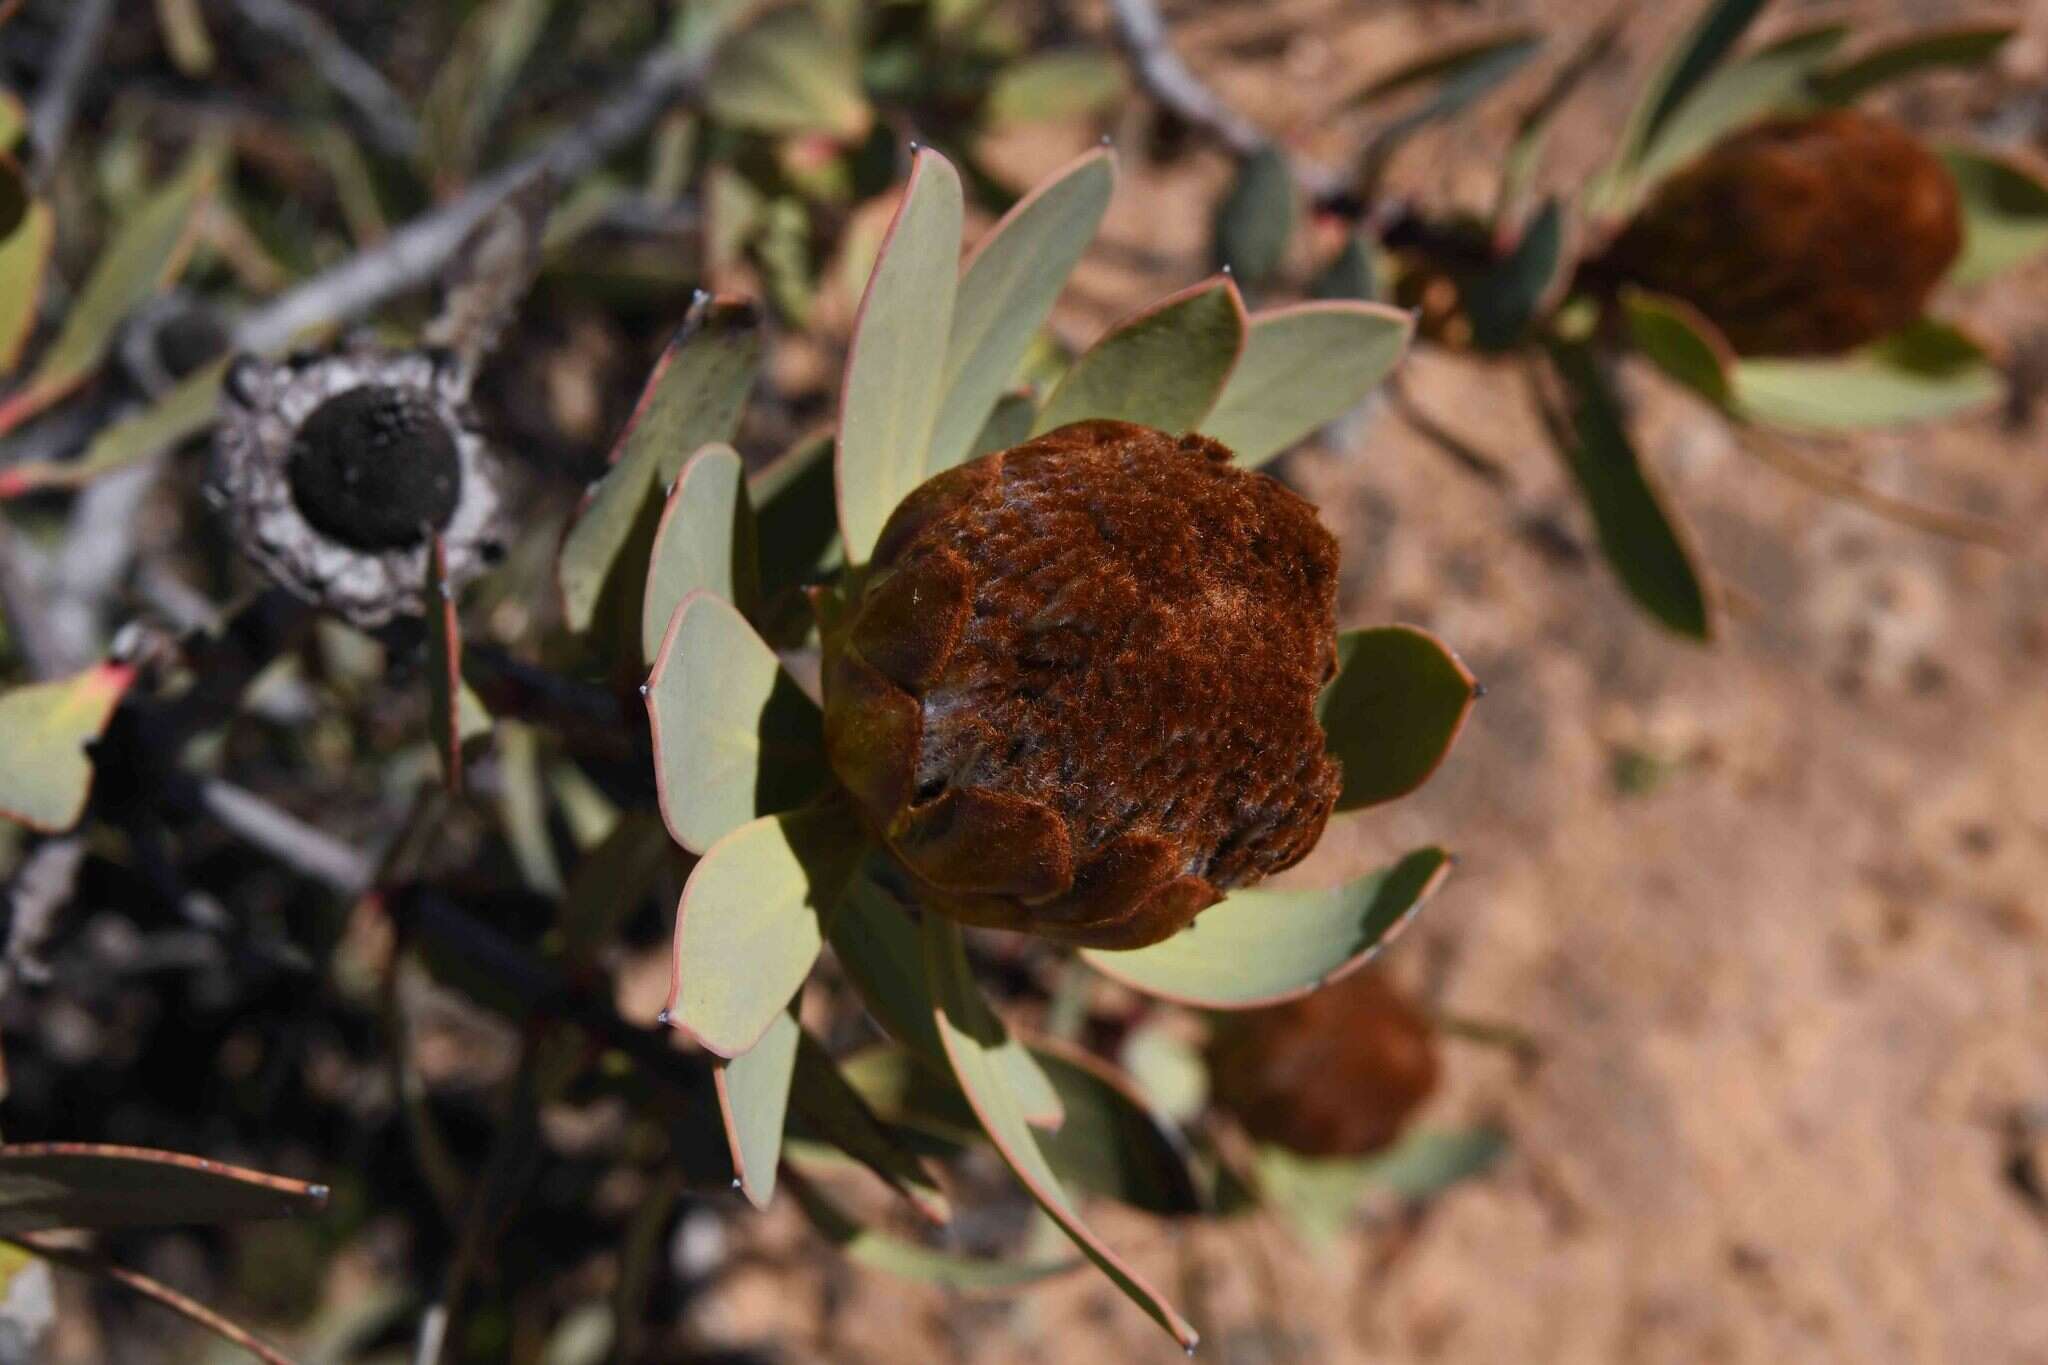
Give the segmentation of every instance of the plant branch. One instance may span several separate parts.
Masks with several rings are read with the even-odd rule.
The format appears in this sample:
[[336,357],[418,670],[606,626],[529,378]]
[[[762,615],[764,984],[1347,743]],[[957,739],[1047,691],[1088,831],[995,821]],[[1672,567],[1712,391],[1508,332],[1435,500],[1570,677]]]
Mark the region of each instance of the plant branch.
[[28,135],[35,159],[32,178],[39,187],[48,181],[60,158],[76,113],[80,89],[100,46],[114,10],[114,0],[73,0],[68,23],[29,111]]
[[[1172,47],[1166,23],[1154,0],[1109,0],[1113,30],[1139,87],[1151,98],[1186,123],[1208,135],[1239,159],[1249,158],[1273,143],[1271,138],[1200,79]],[[1311,197],[1320,198],[1341,190],[1344,179],[1334,171],[1289,157],[1288,161],[1298,183]]]
[[233,834],[308,877],[324,883],[348,898],[360,894],[369,884],[375,872],[376,860],[252,793],[219,779],[204,779],[199,784],[200,803],[210,815]]
[[237,7],[247,23],[297,51],[315,67],[325,82],[355,110],[371,138],[386,155],[409,159],[420,145],[420,129],[406,103],[375,68],[346,44],[322,18],[291,0],[237,0]]
[[1744,448],[1773,469],[1821,493],[1842,499],[1891,522],[1929,533],[2010,553],[2020,549],[2020,540],[2014,529],[1988,519],[1949,511],[1883,493],[1849,473],[1830,466],[1770,432],[1753,426],[1739,428]]
[[96,1253],[55,1244],[31,1233],[0,1237],[0,1241],[69,1270],[103,1276],[167,1308],[257,1357],[267,1365],[294,1365],[289,1356],[254,1333],[191,1298],[150,1277],[121,1266]]
[[428,284],[487,215],[538,174],[565,186],[633,139],[662,113],[697,90],[718,50],[715,42],[689,52],[666,47],[646,57],[622,90],[542,147],[482,179],[457,198],[398,229],[371,248],[306,281],[244,317],[236,329],[236,343],[246,350],[269,351],[282,347],[304,330],[358,318],[390,298]]

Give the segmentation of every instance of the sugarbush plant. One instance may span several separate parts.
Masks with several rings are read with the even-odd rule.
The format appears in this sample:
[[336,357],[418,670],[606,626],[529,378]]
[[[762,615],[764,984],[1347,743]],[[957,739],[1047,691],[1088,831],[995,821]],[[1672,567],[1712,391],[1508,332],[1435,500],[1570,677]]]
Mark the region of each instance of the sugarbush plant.
[[[1487,212],[1418,203],[1386,192],[1386,167],[1412,134],[1493,94],[1543,47],[1541,35],[1514,30],[1428,54],[1362,86],[1347,106],[1369,111],[1402,96],[1407,107],[1372,124],[1349,176],[1300,165],[1274,143],[1250,151],[1214,217],[1214,254],[1260,285],[1338,297],[1386,297],[1415,310],[1425,341],[1522,367],[1543,428],[1583,500],[1603,555],[1634,602],[1668,630],[1704,641],[1714,632],[1714,595],[1687,533],[1640,458],[1615,368],[1636,355],[1733,424],[1744,448],[1792,477],[1911,526],[2011,549],[2012,529],[1882,494],[1798,444],[1801,439],[1942,420],[1997,406],[2005,386],[1988,346],[1934,314],[1944,286],[1981,284],[2048,248],[2048,176],[2022,159],[1963,145],[1936,146],[1858,102],[1925,71],[1981,69],[2016,31],[2004,21],[1934,29],[1863,43],[1840,21],[1805,24],[1745,50],[1743,36],[1767,7],[1764,0],[1710,2],[1651,75],[1607,168],[1572,196],[1530,200],[1549,126],[1629,27],[1627,6],[1595,26],[1520,115]],[[1467,469],[1505,486],[1507,470],[1434,417],[1405,402],[1400,411]],[[1342,225],[1336,248],[1289,272],[1314,247],[1289,245],[1303,230],[1295,202],[1308,193],[1324,226]]]

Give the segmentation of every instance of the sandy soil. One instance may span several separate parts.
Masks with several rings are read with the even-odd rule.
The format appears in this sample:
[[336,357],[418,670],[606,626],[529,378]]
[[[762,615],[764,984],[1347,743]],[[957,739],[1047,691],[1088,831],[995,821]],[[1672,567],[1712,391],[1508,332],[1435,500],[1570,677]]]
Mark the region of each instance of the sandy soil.
[[[1425,351],[1406,370],[1416,400],[1513,468],[1511,497],[1476,483],[1384,412],[1348,445],[1295,456],[1285,475],[1317,499],[1347,548],[1346,621],[1424,623],[1459,647],[1489,690],[1452,760],[1425,793],[1384,813],[1342,821],[1297,878],[1328,882],[1426,840],[1453,844],[1464,862],[1391,961],[1453,1010],[1526,1028],[1543,1050],[1533,1070],[1483,1047],[1453,1044],[1433,1120],[1498,1119],[1514,1136],[1514,1153],[1492,1176],[1444,1197],[1410,1228],[1370,1227],[1332,1256],[1313,1257],[1270,1228],[1208,1230],[1195,1237],[1105,1209],[1103,1225],[1167,1284],[1195,1267],[1207,1290],[1212,1360],[1249,1361],[2048,1362],[2048,1223],[2011,1178],[2013,1114],[2048,1098],[2048,559],[2034,530],[2048,510],[2047,424],[1983,418],[1840,449],[1879,487],[2025,527],[2031,548],[2015,557],[1929,537],[1810,493],[1749,457],[1720,421],[1633,373],[1647,457],[1692,525],[1726,606],[1722,640],[1708,650],[1673,642],[1632,611],[1598,565],[1569,565],[1526,528],[1532,517],[1587,535],[1509,370]],[[743,1232],[747,1253],[697,1318],[705,1337],[801,1360],[1164,1361],[1176,1354],[1142,1318],[1085,1275],[1001,1305],[954,1299],[831,1266],[785,1211]],[[1323,114],[1342,89],[1423,45],[1513,19],[1583,32],[1596,10],[1575,0],[1396,7],[1288,0],[1268,5],[1179,6],[1184,49],[1235,100],[1313,151],[1343,145]],[[1130,166],[1107,236],[1162,263],[1135,277],[1123,251],[1100,252],[1065,323],[1082,339],[1124,303],[1198,274],[1203,207],[1228,168],[1200,151],[1168,167]],[[1658,14],[1563,129],[1551,175],[1563,184],[1594,163],[1660,33],[1683,17]],[[1509,99],[1477,126],[1419,145],[1400,168],[1411,189],[1478,198],[1516,103]],[[2048,267],[1947,304],[2003,345],[2026,340],[2048,301]],[[2002,87],[1936,84],[1918,108],[1951,132]],[[2048,14],[2034,14],[2003,75],[2016,87],[2048,67]],[[1983,8],[1897,0],[1855,8],[1890,25],[1983,15]],[[1258,1331],[1261,1256],[1270,1256],[1291,1344]]]

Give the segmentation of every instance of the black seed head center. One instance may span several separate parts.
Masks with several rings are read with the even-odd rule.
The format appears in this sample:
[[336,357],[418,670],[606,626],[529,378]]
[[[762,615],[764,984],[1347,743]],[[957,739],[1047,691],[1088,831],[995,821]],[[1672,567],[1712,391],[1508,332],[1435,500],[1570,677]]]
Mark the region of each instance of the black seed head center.
[[302,423],[288,456],[287,475],[293,500],[304,517],[317,531],[354,548],[370,551],[408,548],[423,540],[423,528],[440,531],[451,520],[461,493],[461,468],[455,436],[427,396],[413,389],[372,384],[345,391],[325,401]]

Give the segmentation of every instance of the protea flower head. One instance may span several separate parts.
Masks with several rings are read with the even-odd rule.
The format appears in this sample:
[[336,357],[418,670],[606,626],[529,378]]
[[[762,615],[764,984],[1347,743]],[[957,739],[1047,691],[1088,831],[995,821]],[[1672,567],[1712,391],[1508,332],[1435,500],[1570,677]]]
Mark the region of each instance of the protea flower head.
[[217,431],[213,487],[245,553],[281,585],[365,628],[417,607],[431,538],[438,534],[445,545],[447,582],[458,587],[497,557],[498,469],[468,407],[468,370],[448,352],[350,348],[331,354],[272,363],[243,355],[228,370]]
[[1360,1157],[1388,1146],[1399,1136],[1413,1112],[1434,1090],[1440,1067],[1431,1022],[1376,969],[1369,967],[1280,1007],[1230,1017],[1221,1024],[1209,1050],[1212,1095],[1217,1106],[1234,1116],[1251,1136],[1306,1157]]
[[1942,163],[1910,132],[1889,120],[1847,109],[1773,117],[1732,134],[1662,183],[1593,269],[1597,277],[1683,298],[1720,329],[1737,352],[1746,355],[1832,355],[1875,340],[1915,320],[1961,249],[1962,231],[1958,191]]
[[1077,423],[937,475],[910,493],[885,525],[862,587],[825,633],[825,736],[830,763],[925,908],[971,924],[1022,930],[1086,947],[1135,948],[1169,937],[1224,894],[1298,862],[1319,839],[1340,786],[1314,706],[1335,665],[1336,544],[1308,503],[1269,478],[1237,468],[1220,443],[1110,420]]

